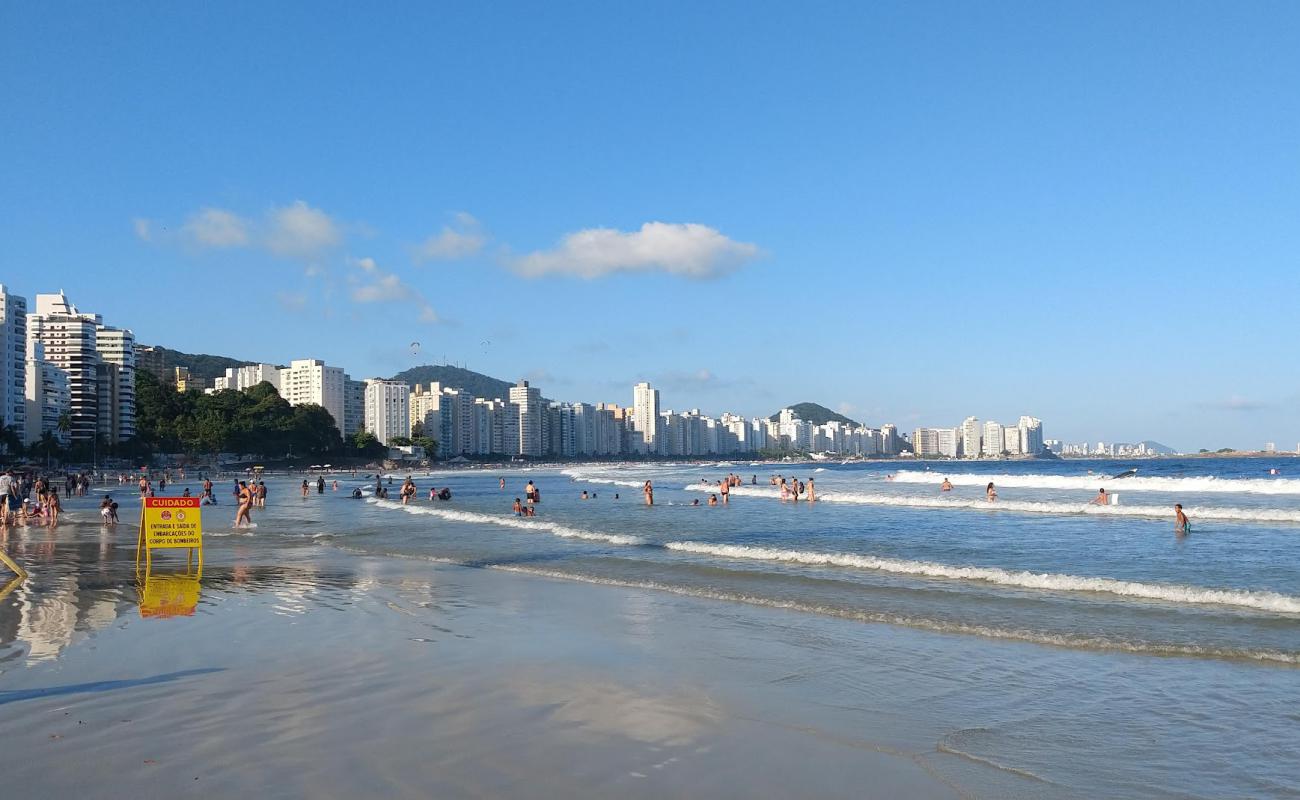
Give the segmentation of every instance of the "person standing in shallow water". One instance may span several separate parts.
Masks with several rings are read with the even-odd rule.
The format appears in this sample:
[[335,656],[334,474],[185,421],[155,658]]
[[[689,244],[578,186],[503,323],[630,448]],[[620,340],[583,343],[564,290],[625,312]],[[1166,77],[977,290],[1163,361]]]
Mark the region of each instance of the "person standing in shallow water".
[[997,493],[993,482],[988,482],[986,489],[986,500],[989,502],[996,502],[997,498]]
[[643,492],[645,496],[646,506],[653,506],[653,488],[651,480],[646,480],[643,487]]
[[1190,522],[1180,503],[1176,503],[1174,507],[1175,508],[1176,520],[1175,532],[1180,535],[1184,535],[1190,532]]

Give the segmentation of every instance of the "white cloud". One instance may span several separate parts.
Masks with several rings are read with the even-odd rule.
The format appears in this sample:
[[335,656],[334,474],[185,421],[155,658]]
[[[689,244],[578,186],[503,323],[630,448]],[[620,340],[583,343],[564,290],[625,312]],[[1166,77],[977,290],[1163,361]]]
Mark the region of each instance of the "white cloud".
[[193,244],[203,247],[220,248],[242,247],[249,245],[250,239],[248,222],[234,213],[224,209],[205,207],[190,216],[182,226],[181,231],[183,236]]
[[264,244],[274,253],[285,256],[309,256],[338,245],[342,240],[342,234],[338,225],[328,214],[299,200],[290,205],[272,210],[268,215],[268,227]]
[[418,308],[420,321],[431,323],[439,321],[437,314],[420,292],[404,282],[395,274],[386,272],[380,268],[373,258],[356,259],[354,263],[366,277],[360,279],[352,278],[355,284],[350,293],[353,301],[361,304],[382,303],[412,303]]
[[728,273],[759,254],[759,248],[753,244],[733,241],[715,229],[704,225],[647,222],[637,231],[627,232],[606,228],[587,229],[566,235],[555,249],[531,253],[513,260],[510,265],[523,276],[538,277],[552,274],[569,275],[590,279],[621,272],[659,272],[699,279],[712,278]]
[[417,262],[433,260],[453,260],[469,257],[479,252],[488,240],[478,220],[468,213],[460,212],[455,215],[454,225],[444,226],[440,233],[430,237],[415,248],[415,258]]
[[144,218],[134,218],[132,221],[134,231],[136,236],[143,241],[150,242],[153,236],[151,220]]

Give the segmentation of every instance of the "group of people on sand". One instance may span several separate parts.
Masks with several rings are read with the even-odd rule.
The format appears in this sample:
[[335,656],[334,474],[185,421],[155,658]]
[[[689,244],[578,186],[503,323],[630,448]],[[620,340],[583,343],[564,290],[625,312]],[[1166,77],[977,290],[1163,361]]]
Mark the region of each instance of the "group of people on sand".
[[[0,474],[0,528],[13,525],[41,524],[56,525],[62,507],[58,490],[45,476],[38,476],[33,480],[17,475],[12,469]],[[27,496],[32,494],[36,496],[34,502]]]

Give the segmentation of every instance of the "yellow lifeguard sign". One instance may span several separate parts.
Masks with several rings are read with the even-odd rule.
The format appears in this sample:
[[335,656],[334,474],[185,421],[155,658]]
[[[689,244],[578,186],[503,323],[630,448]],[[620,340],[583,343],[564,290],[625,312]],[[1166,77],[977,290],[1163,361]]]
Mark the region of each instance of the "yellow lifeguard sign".
[[140,563],[140,555],[144,554],[147,572],[151,564],[151,554],[153,549],[188,549],[191,562],[197,550],[198,555],[198,571],[201,576],[203,559],[202,547],[201,507],[199,498],[175,497],[145,497],[143,503],[137,551],[137,569]]

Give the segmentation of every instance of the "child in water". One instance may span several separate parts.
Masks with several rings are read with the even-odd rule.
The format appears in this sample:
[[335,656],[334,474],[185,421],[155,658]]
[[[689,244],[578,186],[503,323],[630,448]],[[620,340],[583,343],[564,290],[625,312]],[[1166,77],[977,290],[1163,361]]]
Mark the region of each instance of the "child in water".
[[523,516],[523,509],[522,504],[520,498],[516,497],[513,504],[513,511],[516,516]]

